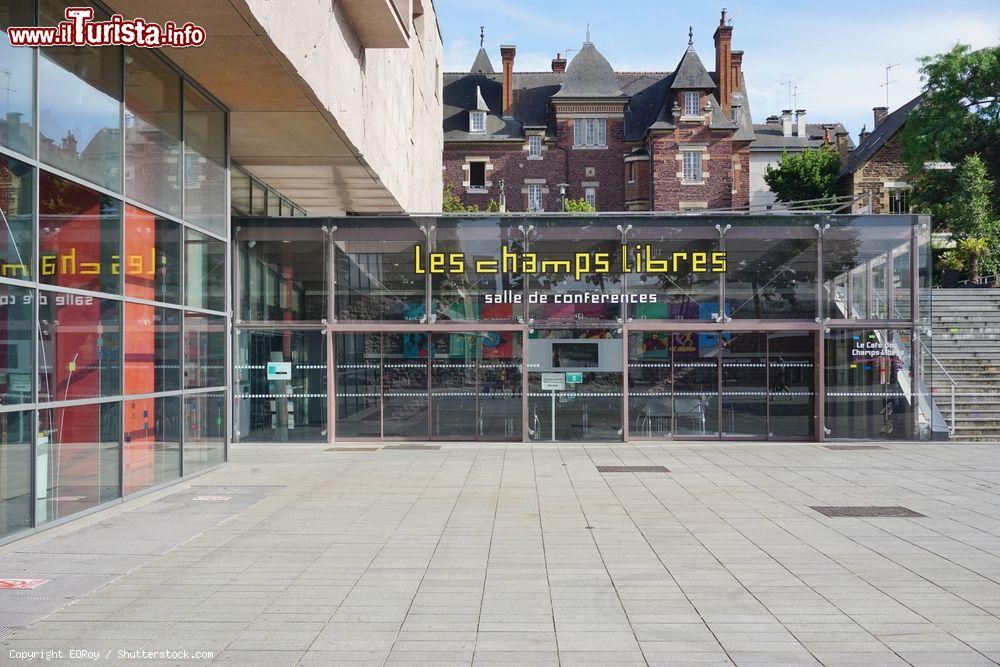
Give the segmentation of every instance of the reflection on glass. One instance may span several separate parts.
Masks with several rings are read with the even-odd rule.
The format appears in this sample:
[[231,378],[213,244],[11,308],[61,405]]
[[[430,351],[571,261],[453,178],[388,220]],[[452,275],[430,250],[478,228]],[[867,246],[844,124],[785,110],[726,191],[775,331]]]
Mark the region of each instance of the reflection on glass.
[[336,319],[341,320],[402,320],[418,322],[425,319],[425,275],[418,275],[415,258],[419,246],[425,252],[426,244],[422,231],[409,224],[402,228],[389,227],[375,234],[369,229],[338,230],[334,235],[335,245]]
[[184,210],[185,220],[220,234],[225,234],[227,218],[226,203],[226,137],[225,112],[185,81],[184,91]]
[[[327,393],[326,338],[322,331],[256,331],[240,330],[237,335],[239,360],[235,366],[234,384],[237,388],[239,405],[237,428],[243,441],[284,442],[323,441],[326,433]],[[290,380],[269,375],[267,367],[272,362],[290,364]]]
[[126,302],[124,306],[125,320],[125,367],[124,382],[126,394],[142,394],[180,390],[181,347],[180,342],[180,311],[141,304]]
[[121,394],[121,312],[119,302],[100,298],[42,291],[39,296],[38,398],[39,402],[88,399]]
[[224,316],[206,315],[188,312],[184,316],[184,389],[219,387],[226,385],[226,372],[225,368],[226,354],[226,322]]
[[909,336],[907,331],[879,329],[853,329],[849,330],[834,330],[826,334],[825,351],[826,404],[825,423],[831,438],[870,439],[912,439],[913,414],[910,396],[910,373]]
[[691,257],[711,259],[713,253],[719,252],[719,234],[712,227],[686,225],[670,226],[653,225],[647,226],[637,225],[628,236],[631,245],[650,245],[652,260],[668,263],[672,271],[665,273],[642,272],[627,274],[627,287],[629,294],[656,295],[656,302],[628,303],[628,316],[637,320],[713,320],[719,311],[720,274],[707,271],[695,271]]
[[478,436],[478,413],[477,406],[478,388],[477,373],[479,350],[479,337],[475,334],[458,333],[454,334],[432,334],[433,349],[431,372],[432,438],[440,437],[473,440]]
[[243,171],[234,168],[230,170],[231,194],[231,207],[235,213],[246,215],[250,215],[250,202],[251,180],[249,176]]
[[[547,267],[538,266],[541,270],[528,276],[528,292],[546,296],[546,303],[528,303],[529,318],[549,320],[614,320],[622,316],[621,302],[586,300],[587,296],[620,294],[622,269],[620,233],[612,226],[597,226],[585,221],[561,221],[539,229],[529,244],[529,250],[539,256],[541,261],[553,262]],[[586,270],[577,272],[577,253],[588,253],[593,260],[588,260]]]
[[146,300],[173,303],[180,303],[181,253],[182,228],[178,224],[129,205],[125,205],[125,258],[123,262],[125,278],[125,295]]
[[130,47],[125,51],[125,194],[152,207],[175,216],[181,215],[180,163],[181,111],[181,77],[164,62],[150,51],[140,48]]
[[6,31],[9,26],[34,26],[34,4],[32,0],[0,0],[0,86],[0,136],[0,145],[30,156],[34,155],[34,49],[11,46]]
[[33,349],[34,291],[29,289],[0,284],[0,405],[8,405],[32,402]]
[[429,337],[427,333],[385,333],[383,339],[383,436],[393,438],[409,438],[426,439],[428,435],[428,367],[427,362]]
[[[465,259],[464,273],[432,274],[432,292],[433,308],[438,320],[469,321],[512,321],[517,317],[524,319],[525,308],[523,298],[524,277],[522,273],[477,271],[477,267],[487,269],[491,266],[501,267],[504,247],[510,253],[522,254],[524,250],[522,235],[516,228],[500,224],[498,217],[459,221],[439,220],[435,244],[435,253],[461,253]],[[521,303],[512,303],[515,293],[521,297]],[[499,304],[494,298],[498,295],[504,297]]]
[[225,406],[225,394],[220,392],[197,394],[184,397],[184,436],[183,457],[184,473],[188,475],[213,466],[220,465],[224,460]]
[[31,462],[32,434],[34,430],[34,413],[30,411],[0,413],[0,539],[31,527],[31,489],[32,469]]
[[912,231],[912,219],[907,217],[887,216],[848,217],[833,219],[833,226],[825,232],[823,241],[824,307],[825,317],[832,319],[866,319],[871,318],[908,319],[910,310],[910,243]]
[[256,181],[251,181],[251,190],[250,213],[253,216],[258,216],[263,217],[266,212],[266,190],[263,185]]
[[126,495],[152,487],[180,477],[181,451],[181,421],[180,396],[129,400],[124,402],[124,465],[125,471],[124,486]]
[[121,404],[116,402],[41,409],[38,413],[39,430],[35,454],[35,522],[39,525],[94,507],[119,497],[120,461]]
[[723,335],[720,353],[721,361],[722,396],[722,435],[735,436],[751,438],[763,438],[767,436],[767,334],[763,332],[735,332]]
[[120,244],[119,233],[121,205],[117,200],[41,170],[39,204],[39,231],[40,281],[46,284],[118,294],[120,288],[120,270],[119,266]]
[[32,214],[34,206],[33,179],[34,170],[28,165],[8,157],[0,155],[0,277],[30,280],[32,272],[34,223]]
[[521,367],[522,361],[522,336],[520,332],[503,331],[476,334],[480,342],[480,355],[478,373],[478,401],[477,419],[480,439],[518,441],[522,439],[522,422],[523,406],[522,402],[523,382]]
[[217,311],[225,311],[225,299],[226,243],[189,229],[185,233],[185,302],[188,306]]
[[725,275],[727,314],[734,319],[795,319],[814,320],[818,314],[816,289],[817,257],[817,244],[815,230],[801,227],[749,226],[731,230],[726,234],[727,271]]
[[326,295],[327,291],[326,262],[327,236],[321,229],[286,231],[284,240],[238,240],[240,262],[241,308],[240,318],[244,321],[318,321],[326,319]]
[[336,333],[334,343],[336,358],[336,438],[376,438],[381,436],[381,393],[382,382],[381,357],[382,335],[378,333]]
[[[121,47],[114,46],[84,47],[59,46],[40,49],[38,81],[39,91],[40,159],[62,170],[91,181],[109,190],[120,192],[122,173],[121,93],[122,85]],[[64,11],[67,6],[84,6],[82,2],[59,0],[39,0],[39,25],[53,26],[64,19]],[[94,21],[105,21],[109,18],[106,12],[95,8]]]

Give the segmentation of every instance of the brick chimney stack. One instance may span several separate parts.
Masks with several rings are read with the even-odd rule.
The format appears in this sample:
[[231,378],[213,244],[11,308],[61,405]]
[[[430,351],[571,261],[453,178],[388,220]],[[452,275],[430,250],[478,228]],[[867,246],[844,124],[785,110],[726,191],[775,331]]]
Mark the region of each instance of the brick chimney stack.
[[742,83],[742,61],[744,53],[742,50],[731,51],[731,84],[734,91],[740,88]]
[[719,102],[723,115],[728,118],[731,114],[731,94],[734,88],[732,80],[732,56],[731,52],[732,32],[732,27],[726,23],[727,19],[727,12],[724,8],[721,13],[720,23],[714,34],[716,58],[715,63],[715,68],[719,89]]
[[873,129],[877,128],[880,123],[885,120],[888,114],[888,108],[883,106],[873,107],[874,122]]
[[849,134],[846,130],[840,130],[835,133],[836,147],[839,156],[841,169],[847,166],[848,159],[848,143],[847,141]]
[[567,64],[567,60],[563,58],[561,53],[557,53],[557,56],[551,62],[551,68],[552,72],[565,72]]
[[512,45],[501,45],[500,49],[502,60],[502,112],[503,116],[511,116],[513,105],[513,72],[514,60],[516,53],[516,46]]

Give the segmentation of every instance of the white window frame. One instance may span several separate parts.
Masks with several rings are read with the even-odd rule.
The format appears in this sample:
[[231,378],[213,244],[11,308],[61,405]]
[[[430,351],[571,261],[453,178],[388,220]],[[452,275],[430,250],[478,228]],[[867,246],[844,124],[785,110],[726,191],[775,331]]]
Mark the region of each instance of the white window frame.
[[[909,214],[910,210],[910,186],[889,186],[885,188],[886,194],[886,213],[891,214]],[[894,197],[898,197],[904,203],[907,210],[903,211],[893,211]]]
[[696,150],[682,150],[682,179],[684,183],[702,183],[704,179],[702,159],[702,151]]
[[585,187],[585,198],[588,203],[596,210],[596,187]]
[[527,184],[528,212],[543,212],[542,195],[543,184],[535,183]]
[[698,91],[684,91],[683,97],[684,101],[684,105],[683,116],[699,116],[701,112],[700,107],[700,95]]
[[469,132],[472,134],[485,134],[486,130],[486,111],[471,111],[469,119]]
[[528,151],[528,158],[540,158],[542,155],[542,139],[541,135],[534,134],[527,137]]
[[636,161],[631,161],[627,163],[627,183],[636,183],[636,167],[635,169]]
[[737,106],[733,106],[731,109],[731,120],[734,124],[739,125],[741,121],[741,109]]
[[574,130],[574,148],[607,148],[607,120],[604,118],[573,118]]

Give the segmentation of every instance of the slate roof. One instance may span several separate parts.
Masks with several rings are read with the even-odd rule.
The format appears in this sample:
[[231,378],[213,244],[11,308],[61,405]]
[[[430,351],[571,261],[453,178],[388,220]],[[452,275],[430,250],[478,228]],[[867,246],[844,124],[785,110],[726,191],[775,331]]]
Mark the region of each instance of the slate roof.
[[494,70],[487,51],[481,46],[470,70],[470,73],[494,74]]
[[610,64],[591,42],[584,42],[582,47],[569,63],[560,90],[552,97],[561,98],[620,98],[624,96],[614,71]]
[[696,89],[715,89],[716,83],[709,75],[693,47],[689,46],[676,68],[673,82],[670,88],[674,90],[683,89],[695,90]]
[[837,177],[842,177],[854,173],[872,158],[876,152],[884,146],[887,141],[901,129],[909,115],[922,99],[922,94],[914,98],[890,114],[877,126],[873,130],[849,156],[847,164]]
[[[623,95],[627,100],[625,108],[625,141],[641,141],[649,129],[672,129],[672,103],[665,103],[675,77],[674,72],[614,72],[596,48],[580,62],[580,73],[590,72],[598,75],[599,85],[579,81],[580,87],[570,81],[570,71],[587,49],[587,44],[569,65],[566,72],[514,72],[512,118],[502,118],[502,73],[444,73],[443,92],[444,117],[443,126],[445,142],[493,141],[524,141],[524,127],[544,127],[549,138],[555,137],[555,119],[549,104],[550,99],[586,97],[617,98]],[[753,140],[755,133],[745,88],[739,88],[733,92],[733,105],[741,106],[740,123],[738,127],[723,115],[714,95],[710,96],[713,106],[711,128],[735,130],[733,138],[737,140]],[[477,85],[488,110],[485,134],[469,134],[468,111],[477,108]],[[712,80],[712,75],[706,71],[705,76]]]
[[[802,137],[796,135],[789,137],[783,136],[783,129],[780,119],[777,123],[773,122],[753,125],[756,138],[750,146],[751,151],[779,151],[783,150],[798,151],[817,148],[822,146],[825,134],[823,123],[806,123],[806,136]],[[836,132],[847,132],[842,123],[829,123],[833,126],[831,130],[831,142]],[[848,135],[848,150],[854,150],[854,143]]]

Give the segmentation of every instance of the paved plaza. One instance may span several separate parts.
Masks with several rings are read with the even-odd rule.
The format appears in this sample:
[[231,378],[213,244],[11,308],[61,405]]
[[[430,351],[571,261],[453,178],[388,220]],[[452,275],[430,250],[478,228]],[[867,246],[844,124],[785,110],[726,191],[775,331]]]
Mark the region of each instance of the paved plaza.
[[[831,448],[816,444],[681,443],[657,444],[446,444],[438,448],[384,448],[380,446],[234,445],[229,466],[0,549],[0,577],[46,579],[36,590],[0,590],[0,624],[7,627],[0,663],[18,664],[21,657],[61,650],[64,657],[44,664],[81,664],[69,650],[90,650],[100,664],[196,664],[227,661],[244,665],[417,664],[888,664],[994,664],[1000,661],[1000,446],[932,444]],[[829,506],[896,508],[868,512],[906,516],[827,516]]]

